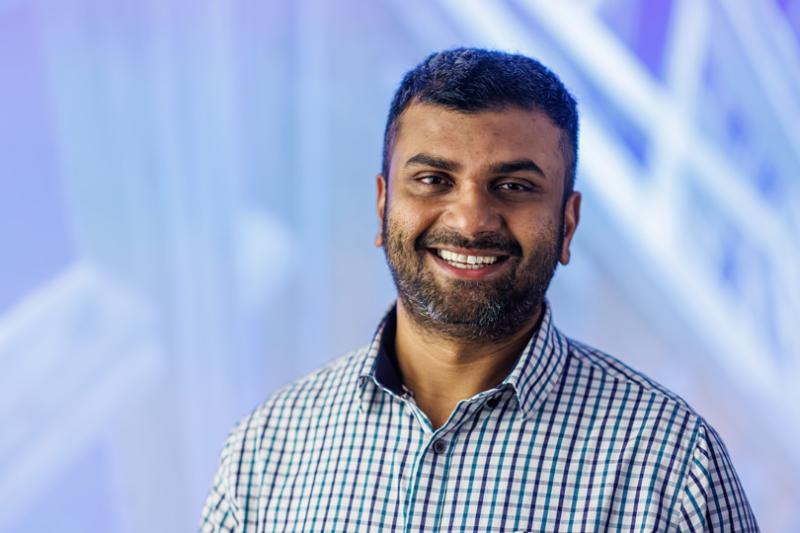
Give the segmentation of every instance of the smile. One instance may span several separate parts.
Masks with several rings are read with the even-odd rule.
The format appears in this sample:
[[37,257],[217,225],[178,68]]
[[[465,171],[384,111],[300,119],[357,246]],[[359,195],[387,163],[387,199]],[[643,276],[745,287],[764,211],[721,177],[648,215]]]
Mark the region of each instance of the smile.
[[501,260],[506,258],[506,256],[496,255],[469,255],[456,253],[445,249],[434,249],[433,252],[440,258],[449,265],[457,269],[464,270],[476,270],[485,268],[496,263]]

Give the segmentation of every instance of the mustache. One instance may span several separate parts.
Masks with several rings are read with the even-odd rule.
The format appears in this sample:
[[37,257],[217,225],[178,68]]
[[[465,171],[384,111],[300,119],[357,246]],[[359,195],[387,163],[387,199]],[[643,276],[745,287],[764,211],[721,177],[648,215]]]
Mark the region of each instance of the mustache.
[[440,229],[438,230],[427,230],[415,239],[415,249],[419,251],[436,246],[448,246],[478,250],[496,250],[511,256],[522,256],[521,246],[516,240],[509,236],[493,232],[480,233],[470,239],[455,232]]

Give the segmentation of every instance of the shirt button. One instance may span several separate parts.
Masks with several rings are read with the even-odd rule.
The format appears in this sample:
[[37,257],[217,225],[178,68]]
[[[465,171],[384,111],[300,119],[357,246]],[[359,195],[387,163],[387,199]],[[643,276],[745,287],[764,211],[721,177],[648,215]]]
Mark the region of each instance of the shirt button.
[[435,454],[440,454],[444,453],[447,449],[447,443],[442,440],[437,440],[433,442],[432,448]]
[[499,403],[499,401],[498,397],[490,397],[486,402],[486,406],[490,409],[494,409]]

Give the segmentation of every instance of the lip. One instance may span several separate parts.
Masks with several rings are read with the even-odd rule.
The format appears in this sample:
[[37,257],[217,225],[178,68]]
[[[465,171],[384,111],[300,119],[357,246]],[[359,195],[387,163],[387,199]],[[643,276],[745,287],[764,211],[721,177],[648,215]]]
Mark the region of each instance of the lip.
[[[496,254],[490,253],[484,250],[479,254],[471,251],[468,255],[502,255],[503,258],[492,264],[475,269],[460,269],[451,265],[443,259],[432,249],[428,249],[427,251],[439,268],[444,271],[447,275],[461,279],[476,280],[483,279],[492,275],[504,268],[510,257],[506,254]],[[460,249],[443,248],[457,253],[466,254],[465,249]]]

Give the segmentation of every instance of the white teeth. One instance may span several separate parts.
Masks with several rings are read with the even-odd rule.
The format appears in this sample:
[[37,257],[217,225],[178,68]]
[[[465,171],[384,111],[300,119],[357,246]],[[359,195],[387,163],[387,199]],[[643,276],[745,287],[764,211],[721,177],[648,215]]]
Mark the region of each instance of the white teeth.
[[496,262],[499,258],[499,256],[478,256],[458,254],[447,250],[437,249],[436,251],[439,256],[450,264],[458,268],[465,269],[476,269]]

